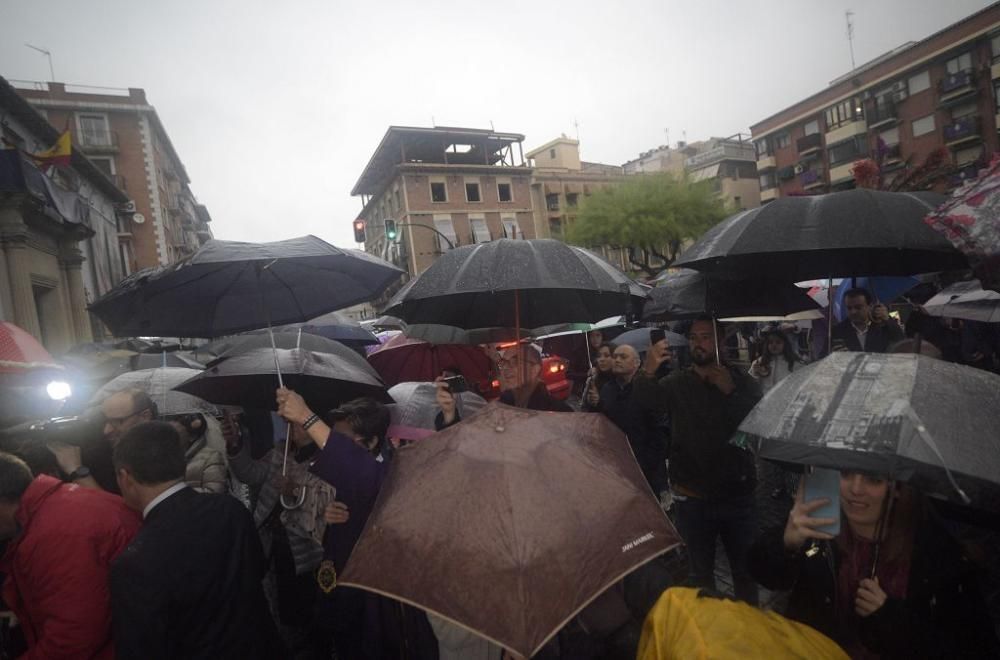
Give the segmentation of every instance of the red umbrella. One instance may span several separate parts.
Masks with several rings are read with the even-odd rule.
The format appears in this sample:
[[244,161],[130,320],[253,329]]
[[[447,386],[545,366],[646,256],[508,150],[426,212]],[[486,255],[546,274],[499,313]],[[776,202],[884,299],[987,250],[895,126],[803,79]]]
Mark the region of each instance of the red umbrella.
[[399,334],[374,350],[368,357],[369,362],[382,377],[386,385],[390,387],[402,382],[423,382],[432,381],[446,368],[457,368],[469,383],[485,385],[490,381],[491,361],[478,346],[454,344],[433,344]]
[[0,373],[22,373],[30,370],[41,369],[62,369],[44,347],[28,332],[17,326],[3,321],[0,325]]

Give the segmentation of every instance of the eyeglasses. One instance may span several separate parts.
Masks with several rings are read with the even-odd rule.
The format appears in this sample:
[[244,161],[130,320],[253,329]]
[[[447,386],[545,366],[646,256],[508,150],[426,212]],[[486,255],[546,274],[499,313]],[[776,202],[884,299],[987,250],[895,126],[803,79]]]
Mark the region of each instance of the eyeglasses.
[[120,428],[128,420],[146,411],[148,408],[143,408],[126,416],[117,418],[105,417],[104,422],[114,428]]

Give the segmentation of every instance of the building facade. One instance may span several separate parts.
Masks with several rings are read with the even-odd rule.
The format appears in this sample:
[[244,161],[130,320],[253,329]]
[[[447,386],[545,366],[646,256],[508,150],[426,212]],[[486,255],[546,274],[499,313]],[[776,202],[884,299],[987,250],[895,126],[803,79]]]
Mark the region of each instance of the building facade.
[[756,155],[752,142],[742,133],[725,138],[716,137],[694,143],[678,142],[675,148],[661,146],[643,153],[637,158],[623,165],[623,172],[628,175],[661,172],[671,172],[679,176],[687,176],[693,181],[711,181],[714,189],[731,209],[743,210],[760,206],[760,194],[756,166]]
[[117,226],[119,211],[129,199],[97,165],[80,152],[73,152],[69,163],[41,171],[27,154],[40,153],[55,144],[60,132],[20,96],[13,86],[0,77],[0,271],[0,319],[16,324],[40,340],[51,352],[58,353],[101,334],[101,325],[86,312],[87,305],[115,285],[124,275],[119,259]]
[[[424,271],[444,252],[458,246],[484,242],[499,238],[536,238],[531,192],[531,168],[526,164],[522,149],[523,135],[486,130],[458,128],[421,128],[392,126],[387,131],[352,191],[363,203],[358,217],[365,222],[365,250],[387,259],[407,271],[410,278]],[[399,232],[396,240],[388,239],[385,232],[386,220],[394,221]]]
[[851,169],[856,161],[871,157],[883,162],[883,177],[890,180],[902,172],[907,162],[917,167],[932,151],[945,146],[964,177],[974,175],[975,165],[998,149],[998,91],[1000,87],[1000,4],[995,4],[919,42],[904,45],[850,72],[823,90],[751,126],[755,148],[762,203],[793,194],[811,194],[855,187]]
[[168,264],[192,253],[212,236],[209,212],[197,202],[189,187],[190,181],[183,164],[153,106],[148,103],[144,90],[133,88],[125,90],[71,86],[61,83],[18,82],[19,93],[57,129],[69,128],[73,136],[74,148],[85,154],[129,196],[131,213],[120,215],[117,231],[119,259],[125,274],[144,268]]

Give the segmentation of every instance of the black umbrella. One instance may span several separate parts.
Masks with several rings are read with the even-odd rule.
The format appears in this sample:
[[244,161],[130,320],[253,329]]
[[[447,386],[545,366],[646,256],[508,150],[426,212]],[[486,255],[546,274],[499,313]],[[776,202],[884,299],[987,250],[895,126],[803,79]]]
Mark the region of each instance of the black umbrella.
[[880,354],[840,352],[794,372],[769,391],[740,426],[740,430],[758,439],[758,454],[765,459],[838,469],[850,469],[887,475],[894,479],[910,481],[924,493],[993,510],[1000,510],[1000,382],[999,376],[985,371],[912,354]]
[[194,255],[169,266],[135,274],[93,304],[90,309],[118,336],[163,335],[183,337],[216,337],[269,326],[303,322],[329,312],[377,297],[402,271],[382,260],[360,251],[337,248],[312,235],[278,242],[261,244],[213,240],[202,246]]
[[[221,338],[199,347],[196,353],[209,367],[220,361],[258,348],[272,348],[271,337],[266,329]],[[299,348],[309,351],[336,354],[345,347],[354,348],[347,344],[307,333],[302,330],[284,327],[273,330],[274,346],[281,349],[292,349]]]
[[334,311],[302,323],[293,324],[281,327],[281,329],[300,329],[305,333],[340,342],[353,347],[360,347],[380,344],[379,341],[372,331],[364,327],[358,322],[343,313]]
[[932,192],[898,193],[857,189],[824,195],[783,197],[764,206],[734,215],[712,228],[678,258],[673,264],[732,278],[752,278],[794,282],[817,278],[859,275],[905,275],[969,267],[966,259],[948,240],[925,224],[924,218],[945,200],[943,196]]
[[276,383],[275,352],[286,387],[295,390],[305,398],[313,410],[324,411],[334,408],[344,401],[366,396],[388,403],[392,401],[379,375],[360,355],[346,347],[337,344],[331,353],[314,352],[303,349],[283,349],[257,348],[221,361],[187,381],[173,388],[217,404],[266,409],[276,409],[275,391]]
[[467,330],[482,328],[535,328],[570,322],[595,322],[609,317],[639,311],[645,298],[644,290],[620,271],[590,251],[548,239],[524,240],[501,239],[486,243],[460,247],[449,251],[394,296],[385,312],[410,324],[444,325]]
[[643,321],[658,321],[690,319],[702,314],[709,314],[716,318],[755,316],[767,316],[782,317],[801,312],[822,309],[805,291],[788,282],[777,283],[754,279],[735,283],[730,280],[722,280],[691,269],[671,269],[658,278],[643,311]]

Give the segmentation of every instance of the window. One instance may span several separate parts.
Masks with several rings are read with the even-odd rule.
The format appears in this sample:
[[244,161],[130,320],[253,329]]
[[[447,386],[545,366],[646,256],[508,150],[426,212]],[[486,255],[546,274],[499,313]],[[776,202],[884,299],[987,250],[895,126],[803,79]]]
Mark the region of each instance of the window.
[[767,190],[776,187],[775,173],[772,171],[767,173],[759,175],[760,190]]
[[978,114],[978,107],[977,103],[973,102],[956,107],[951,110],[951,117],[955,120],[970,116],[974,116]]
[[111,136],[106,115],[102,115],[80,114],[78,117],[80,131],[81,143],[85,145],[96,146],[111,146]]
[[567,206],[570,208],[576,208],[578,205],[578,197],[579,197],[578,193],[566,193]]
[[563,228],[561,219],[558,216],[553,218],[549,218],[549,227],[550,237],[561,241],[563,237]]
[[884,131],[879,134],[879,137],[886,146],[891,146],[899,144],[900,140],[900,134],[898,126]]
[[512,215],[507,216],[502,216],[501,220],[504,232],[504,237],[514,239],[524,238],[520,229],[516,216]]
[[831,166],[845,163],[862,157],[866,150],[866,138],[863,136],[857,136],[849,140],[837,144],[829,148],[829,161]]
[[912,122],[912,133],[915,138],[932,132],[935,130],[935,118],[933,114],[917,119]]
[[991,52],[994,63],[1000,58],[1000,33],[991,38]]
[[441,238],[441,234],[448,238],[451,242],[452,246],[458,247],[458,241],[450,215],[446,214],[442,215],[433,215],[434,228],[441,233],[437,235],[438,247],[441,252],[451,249],[447,242]]
[[820,133],[818,120],[813,120],[804,125],[804,135],[807,136]]
[[442,181],[433,181],[430,183],[431,193],[431,202],[442,203],[447,202],[446,184]]
[[499,202],[512,202],[512,188],[509,182],[503,183],[497,183],[498,197]]
[[106,175],[110,178],[114,176],[115,172],[114,162],[112,158],[102,157],[90,157],[91,162]]
[[394,206],[396,210],[401,209],[401,196],[400,191],[397,187],[394,191]]
[[908,81],[909,94],[912,95],[926,90],[930,88],[930,79],[928,71],[924,71],[909,78]]
[[758,160],[770,156],[771,152],[770,141],[767,137],[754,142],[757,158]]
[[826,110],[825,115],[827,131],[831,131],[848,123],[862,119],[864,116],[863,107],[860,99],[856,98],[844,101]]
[[473,243],[481,243],[488,242],[492,239],[485,217],[483,216],[470,215],[470,224],[472,235]]
[[478,182],[465,182],[466,198],[468,202],[481,202],[480,190],[480,186]]
[[546,207],[548,211],[559,211],[560,207],[559,200],[559,194],[545,194],[546,202]]
[[549,156],[551,160],[555,160],[556,158],[556,152],[554,148],[549,150]]
[[972,57],[971,52],[966,52],[955,58],[951,59],[946,62],[946,72],[951,75],[970,70],[972,69]]
[[787,132],[783,132],[776,135],[774,139],[775,143],[775,149],[781,149],[790,146],[791,141],[790,138],[790,134]]
[[960,167],[971,164],[980,158],[983,154],[983,147],[979,145],[961,150],[955,151],[954,158],[955,165]]

